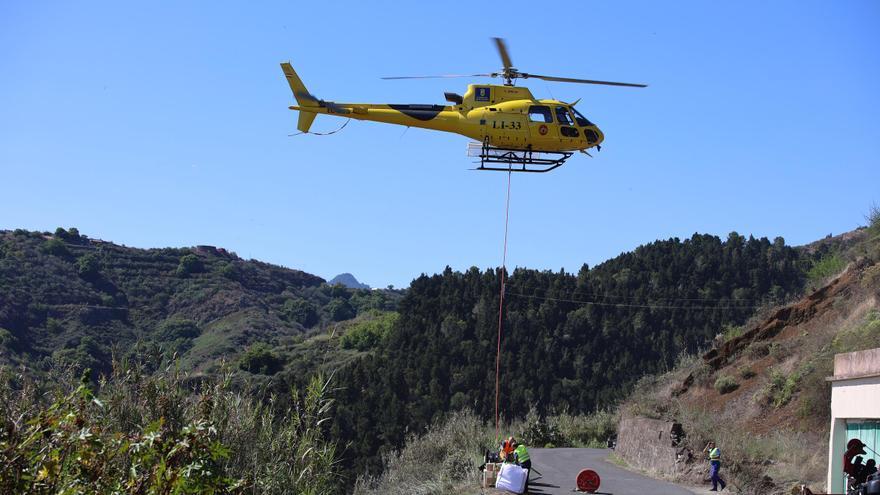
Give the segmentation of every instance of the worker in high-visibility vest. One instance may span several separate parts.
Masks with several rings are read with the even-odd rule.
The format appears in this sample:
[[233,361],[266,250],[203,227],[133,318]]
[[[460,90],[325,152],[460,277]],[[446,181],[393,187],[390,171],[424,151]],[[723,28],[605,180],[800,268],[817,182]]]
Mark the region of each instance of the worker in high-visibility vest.
[[710,475],[713,487],[710,491],[718,491],[718,485],[721,484],[721,490],[725,490],[726,484],[719,474],[720,469],[721,457],[720,449],[717,448],[714,441],[709,441],[703,451],[703,452],[708,454],[708,458],[710,465]]
[[513,445],[514,449],[513,453],[516,464],[527,470],[525,486],[523,491],[528,492],[529,477],[531,470],[531,460],[525,445],[516,443],[516,441],[513,441]]

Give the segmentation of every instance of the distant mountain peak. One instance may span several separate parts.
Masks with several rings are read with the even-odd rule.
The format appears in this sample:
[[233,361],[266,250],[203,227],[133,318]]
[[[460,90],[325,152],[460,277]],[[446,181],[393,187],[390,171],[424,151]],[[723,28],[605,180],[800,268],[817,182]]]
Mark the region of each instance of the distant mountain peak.
[[344,286],[348,288],[357,289],[370,289],[369,285],[361,283],[350,273],[343,273],[334,277],[328,281],[328,284],[333,285],[339,284]]

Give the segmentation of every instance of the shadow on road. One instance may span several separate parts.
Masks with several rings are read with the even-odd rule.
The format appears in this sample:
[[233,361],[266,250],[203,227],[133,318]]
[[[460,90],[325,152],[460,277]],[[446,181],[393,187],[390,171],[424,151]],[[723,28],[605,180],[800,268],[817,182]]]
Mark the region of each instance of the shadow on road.
[[546,483],[543,483],[529,482],[529,487],[544,487],[555,488],[559,488],[559,485],[554,485]]

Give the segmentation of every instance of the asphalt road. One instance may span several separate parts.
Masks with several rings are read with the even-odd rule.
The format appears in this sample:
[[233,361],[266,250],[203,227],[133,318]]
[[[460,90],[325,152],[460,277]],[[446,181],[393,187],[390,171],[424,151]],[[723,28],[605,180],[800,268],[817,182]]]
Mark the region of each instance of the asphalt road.
[[694,495],[690,491],[673,484],[653,479],[624,469],[606,460],[612,451],[608,449],[585,449],[567,448],[545,449],[536,448],[528,450],[533,463],[533,469],[542,474],[532,473],[529,493],[546,495],[555,494],[571,495],[576,488],[576,476],[584,468],[592,469],[599,474],[601,481],[598,493],[609,495]]

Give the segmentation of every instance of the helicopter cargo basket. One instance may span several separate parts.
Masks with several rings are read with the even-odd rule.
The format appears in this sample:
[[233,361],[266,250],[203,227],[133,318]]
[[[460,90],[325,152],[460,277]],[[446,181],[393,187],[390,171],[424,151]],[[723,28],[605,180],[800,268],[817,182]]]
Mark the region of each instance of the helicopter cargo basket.
[[480,166],[474,170],[544,173],[563,165],[566,160],[572,156],[573,152],[537,151],[489,146],[488,143],[468,142],[467,156],[480,159]]

